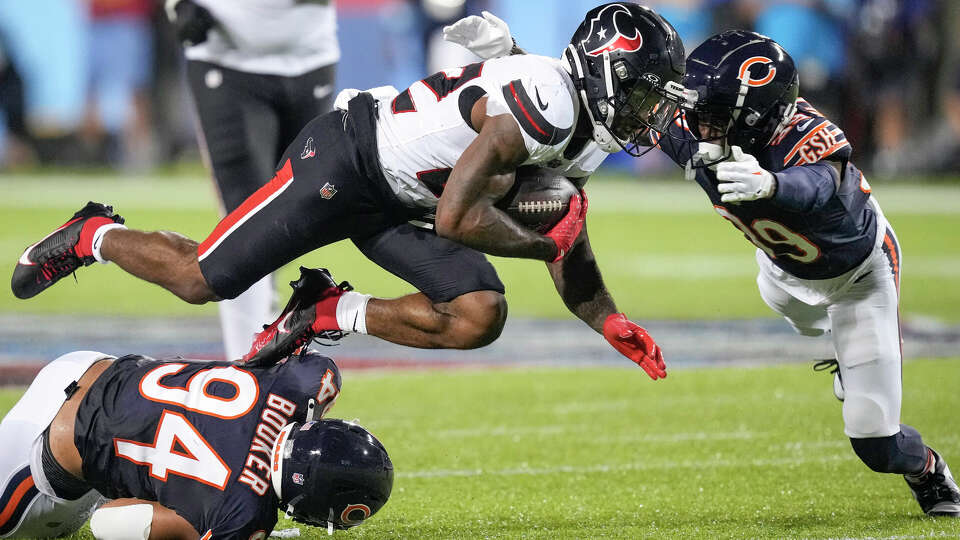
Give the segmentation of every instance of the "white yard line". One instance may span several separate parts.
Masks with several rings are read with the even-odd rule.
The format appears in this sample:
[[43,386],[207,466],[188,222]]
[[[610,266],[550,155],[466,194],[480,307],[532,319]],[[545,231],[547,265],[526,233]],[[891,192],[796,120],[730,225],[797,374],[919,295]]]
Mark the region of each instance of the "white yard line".
[[[102,177],[85,175],[5,175],[3,181],[5,192],[0,202],[0,208],[58,208],[82,203],[90,199],[119,204],[126,208],[217,209],[216,195],[209,178],[203,175],[166,177],[160,175],[126,176],[120,175]],[[600,178],[587,185],[592,213],[665,214],[715,214],[706,196],[695,183],[683,181],[678,173],[676,177],[668,174],[655,179],[639,177],[635,180]],[[960,187],[949,184],[914,184],[903,182],[894,184],[877,184],[874,191],[887,214],[929,214],[954,215],[960,213]]]
[[707,469],[745,467],[765,467],[831,463],[855,460],[855,456],[850,451],[849,455],[844,455],[798,458],[741,459],[743,460],[721,459],[670,461],[657,460],[653,461],[613,464],[575,465],[559,465],[547,467],[518,467],[495,469],[429,469],[417,471],[397,471],[396,476],[402,478],[439,478],[493,476],[533,476],[559,474],[616,473],[632,471],[686,469]]
[[[540,436],[562,435],[587,432],[596,428],[595,424],[559,424],[557,425],[485,427],[458,429],[436,430],[429,432],[428,436],[446,439],[450,438]],[[608,439],[622,441],[675,442],[715,440],[744,440],[764,437],[764,434],[745,431],[738,431],[726,433],[699,432],[688,432],[657,434],[650,433],[624,436],[616,435]]]

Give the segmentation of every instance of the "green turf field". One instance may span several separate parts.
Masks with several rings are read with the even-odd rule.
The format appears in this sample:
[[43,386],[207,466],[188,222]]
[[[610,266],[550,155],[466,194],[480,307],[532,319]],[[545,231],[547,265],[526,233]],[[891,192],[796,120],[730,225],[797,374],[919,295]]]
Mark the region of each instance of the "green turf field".
[[[857,460],[842,432],[839,403],[831,395],[831,377],[800,365],[755,369],[738,368],[676,370],[666,380],[654,383],[638,370],[598,369],[503,370],[424,372],[346,372],[343,393],[330,416],[358,419],[381,438],[394,460],[397,479],[388,505],[364,526],[334,536],[353,538],[777,538],[936,538],[960,536],[960,520],[923,518],[900,476],[874,474]],[[904,421],[916,427],[956,468],[960,467],[960,444],[955,413],[960,407],[956,381],[960,379],[960,362],[953,360],[908,361],[904,369]],[[0,411],[6,411],[20,392],[0,390]],[[303,529],[306,538],[325,539],[325,531]]]
[[[622,309],[636,319],[713,319],[773,317],[756,292],[753,249],[738,232],[715,213],[698,187],[679,178],[670,182],[598,178],[589,183],[590,209],[588,224],[593,245],[608,285]],[[171,229],[201,240],[217,222],[211,183],[200,177],[165,179],[160,178],[30,177],[7,176],[2,181],[4,195],[0,201],[0,253],[4,253],[3,280],[5,284],[21,251],[62,222],[89,199],[113,203],[133,228]],[[908,316],[931,317],[956,324],[960,318],[960,244],[953,235],[960,227],[960,184],[899,183],[873,186],[897,231],[904,251],[902,311]],[[31,301],[17,301],[7,289],[0,296],[0,312],[64,312],[191,315],[212,314],[213,306],[189,306],[154,286],[137,281],[111,266],[85,269],[78,273],[78,285],[69,279]],[[494,260],[506,287],[512,316],[568,317],[541,262],[498,259]],[[326,247],[303,258],[301,264],[329,267],[337,279],[348,279],[361,291],[383,296],[411,292],[411,287],[365,260],[349,242]],[[286,281],[296,276],[296,265],[289,265],[281,274]]]

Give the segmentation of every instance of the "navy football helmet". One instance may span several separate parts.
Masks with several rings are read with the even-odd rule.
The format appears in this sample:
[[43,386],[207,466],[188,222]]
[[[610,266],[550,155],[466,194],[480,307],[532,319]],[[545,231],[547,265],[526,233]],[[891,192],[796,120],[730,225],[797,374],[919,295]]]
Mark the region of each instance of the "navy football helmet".
[[292,519],[310,525],[343,529],[359,525],[378,511],[387,501],[391,493],[394,473],[392,463],[383,445],[371,434],[360,425],[336,419],[290,423],[280,432],[271,454],[271,474],[272,484],[281,506]]
[[727,154],[730,146],[739,146],[744,152],[757,155],[787,123],[795,112],[799,86],[798,72],[790,55],[775,41],[758,33],[740,30],[731,30],[712,36],[694,50],[687,59],[684,86],[698,94],[695,106],[685,113],[687,125],[699,140],[724,146]]
[[684,90],[680,83],[684,73],[684,51],[682,42],[674,28],[651,9],[626,1],[601,5],[589,11],[575,32],[562,57],[593,128],[592,139],[606,152],[615,152],[623,149],[635,157],[641,155],[640,146],[650,146],[649,130],[662,132],[674,118],[678,104],[684,96]]

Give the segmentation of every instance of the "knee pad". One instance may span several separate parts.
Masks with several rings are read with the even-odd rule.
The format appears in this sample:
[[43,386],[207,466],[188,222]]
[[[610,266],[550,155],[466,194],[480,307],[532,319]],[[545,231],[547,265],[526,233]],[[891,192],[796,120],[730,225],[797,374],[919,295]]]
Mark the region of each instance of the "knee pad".
[[896,434],[900,429],[897,418],[889,418],[888,410],[884,403],[869,394],[846,392],[842,411],[845,427],[844,431],[848,437],[862,439],[884,437]]
[[97,540],[122,540],[139,539],[148,540],[152,526],[152,522],[154,510],[151,504],[134,504],[133,505],[101,508],[95,511],[90,521],[91,532]]
[[876,472],[906,474],[916,473],[926,465],[927,453],[926,448],[919,433],[910,426],[902,425],[899,433],[887,437],[865,438],[850,438],[854,453],[872,470]]

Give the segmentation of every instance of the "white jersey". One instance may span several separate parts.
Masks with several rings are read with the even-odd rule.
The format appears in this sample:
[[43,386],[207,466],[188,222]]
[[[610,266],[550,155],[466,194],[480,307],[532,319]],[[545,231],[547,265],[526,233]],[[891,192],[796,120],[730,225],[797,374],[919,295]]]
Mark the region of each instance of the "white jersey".
[[380,103],[377,124],[377,140],[381,167],[392,190],[403,203],[416,207],[434,208],[451,170],[465,150],[478,135],[472,127],[470,116],[474,104],[482,97],[488,97],[486,108],[488,116],[509,115],[518,123],[529,157],[525,163],[549,168],[569,177],[588,177],[607,156],[592,140],[570,160],[563,155],[577,124],[579,104],[571,79],[557,59],[533,55],[515,55],[442,71],[415,83],[392,99]]
[[336,35],[336,13],[332,0],[194,0],[209,10],[217,22],[204,42],[187,48],[185,54],[188,59],[208,62],[245,72],[293,77],[339,61],[340,53]]

